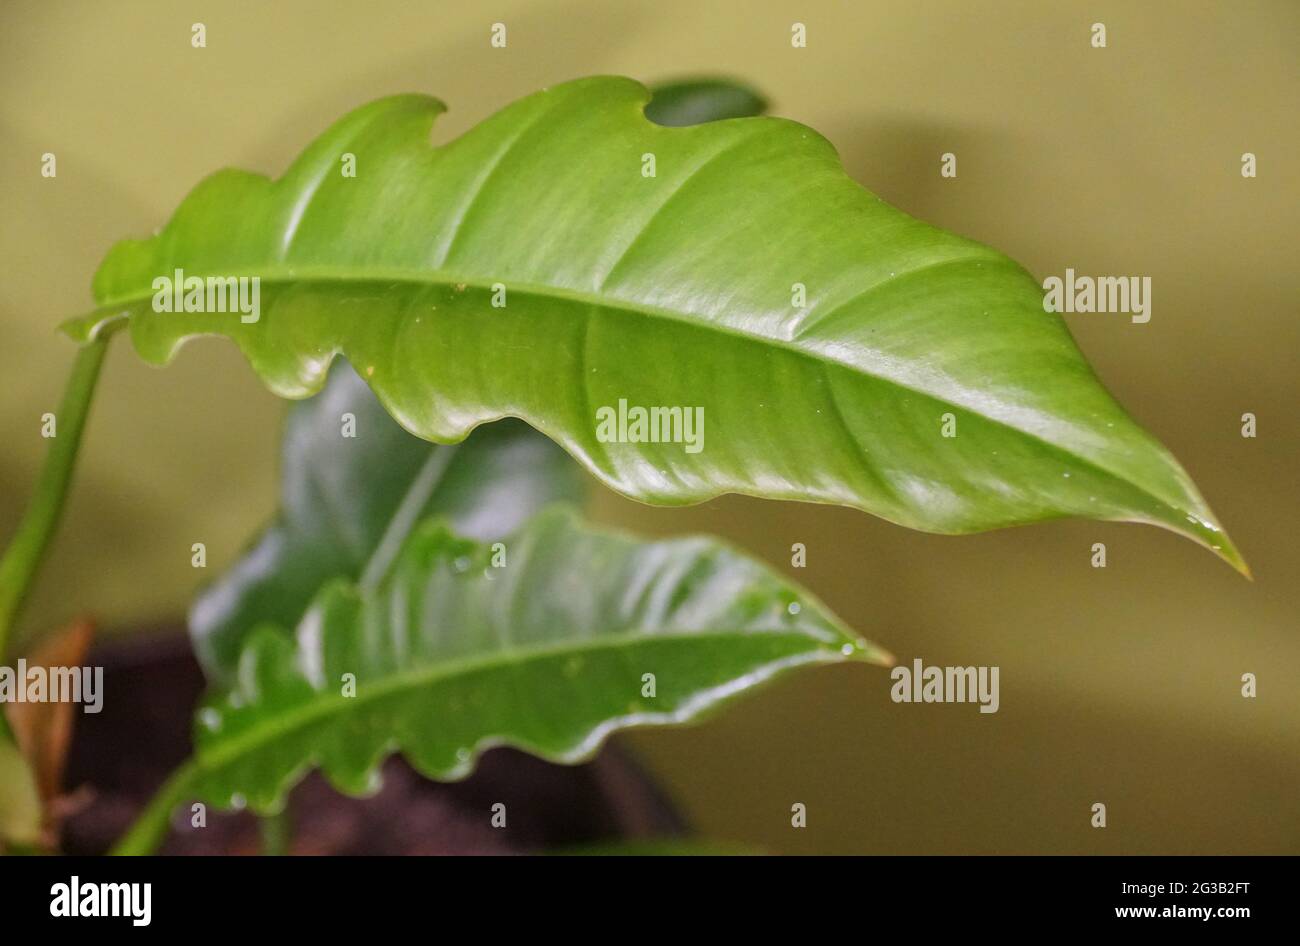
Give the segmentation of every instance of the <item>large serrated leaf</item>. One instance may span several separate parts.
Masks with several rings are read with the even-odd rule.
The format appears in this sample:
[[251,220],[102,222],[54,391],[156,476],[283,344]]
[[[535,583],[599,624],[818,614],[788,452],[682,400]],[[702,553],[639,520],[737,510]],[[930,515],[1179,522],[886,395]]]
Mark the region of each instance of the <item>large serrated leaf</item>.
[[340,577],[360,581],[367,573],[381,577],[411,530],[425,518],[444,517],[459,535],[488,541],[510,535],[542,507],[556,501],[579,501],[583,492],[582,472],[562,450],[520,421],[508,420],[481,427],[459,445],[436,445],[412,436],[395,423],[347,363],[338,361],[320,395],[292,406],[286,420],[281,459],[281,508],[274,521],[261,532],[238,562],[204,589],[190,609],[190,629],[196,652],[210,679],[220,683],[228,681],[249,632],[265,621],[293,628],[325,581]]
[[[124,317],[140,354],[164,363],[189,336],[216,332],[233,338],[272,391],[295,398],[316,390],[333,355],[346,352],[400,423],[429,440],[456,441],[481,422],[514,414],[550,435],[612,488],[649,502],[679,505],[730,492],[855,506],[918,530],[962,533],[1065,516],[1148,522],[1185,534],[1245,568],[1187,474],[1163,447],[1129,418],[1097,381],[1058,315],[1044,312],[1042,287],[1022,268],[996,251],[911,219],[847,178],[830,144],[805,126],[775,118],[744,118],[685,128],[663,128],[645,119],[646,89],[629,79],[597,78],[564,84],[522,99],[443,147],[427,141],[441,103],[415,94],[384,99],[353,112],[316,140],[279,181],[228,170],[203,181],[155,238],[116,245],[94,280],[99,310],[68,328],[84,340]],[[154,312],[153,280],[181,268],[187,275],[260,276],[260,321],[245,325],[236,314]],[[597,413],[620,405],[702,407],[706,425],[702,451],[688,452],[681,442],[610,442],[597,436]],[[356,178],[339,173],[345,154],[356,156]]]
[[256,809],[276,808],[289,784],[315,764],[342,790],[360,794],[373,788],[377,762],[397,748],[424,774],[445,780],[467,774],[480,750],[505,743],[554,761],[573,762],[590,755],[609,732],[628,727],[689,722],[785,670],[801,665],[855,660],[884,663],[886,654],[852,634],[808,593],[713,539],[698,538],[644,542],[588,529],[559,507],[541,514],[500,550],[457,537],[439,523],[427,523],[411,535],[387,577],[370,590],[342,581],[326,587],[298,628],[296,642],[267,626],[249,640],[234,687],[201,712],[196,755],[187,789],[216,804],[248,802]]

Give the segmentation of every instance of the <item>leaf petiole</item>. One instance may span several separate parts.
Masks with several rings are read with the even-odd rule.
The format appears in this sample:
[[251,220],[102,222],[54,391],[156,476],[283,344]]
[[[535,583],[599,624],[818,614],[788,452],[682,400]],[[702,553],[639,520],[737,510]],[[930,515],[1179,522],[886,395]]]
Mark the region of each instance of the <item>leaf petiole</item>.
[[175,771],[152,797],[147,806],[109,853],[118,856],[140,856],[154,853],[166,836],[172,811],[176,805],[183,801],[198,773],[197,765],[192,758]]
[[78,351],[58,412],[54,417],[55,433],[29,505],[0,563],[0,660],[4,659],[9,647],[11,631],[59,521],[72,475],[90,405],[108,342],[106,333],[86,344]]

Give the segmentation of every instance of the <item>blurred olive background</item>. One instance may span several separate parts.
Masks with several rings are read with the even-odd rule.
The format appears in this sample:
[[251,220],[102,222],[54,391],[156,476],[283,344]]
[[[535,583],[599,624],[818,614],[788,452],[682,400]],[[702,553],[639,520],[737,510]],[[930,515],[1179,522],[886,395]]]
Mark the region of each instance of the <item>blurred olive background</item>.
[[[771,96],[775,112],[813,125],[835,144],[852,176],[908,212],[1000,248],[1036,273],[1150,274],[1154,317],[1146,326],[1105,314],[1068,317],[1081,346],[1118,398],[1183,460],[1254,568],[1253,584],[1195,545],[1149,527],[1068,521],[965,538],[919,535],[851,510],[728,498],[691,509],[657,510],[598,491],[592,514],[652,534],[718,532],[788,571],[792,542],[808,546],[808,566],[796,575],[848,621],[907,661],[1001,666],[1001,712],[981,716],[974,706],[891,704],[887,671],[858,666],[809,671],[765,691],[699,728],[624,736],[704,834],[787,852],[1300,852],[1300,556],[1296,543],[1297,376],[1300,6],[1293,2],[708,2],[246,2],[8,2],[0,11],[1,257],[7,273],[0,290],[0,531],[12,531],[43,455],[39,415],[55,408],[73,351],[54,326],[89,307],[89,278],[111,241],[151,233],[204,174],[230,164],[277,175],[311,138],[345,110],[384,93],[431,91],[452,106],[435,135],[444,141],[533,89],[585,74],[618,73],[649,81],[705,72],[741,76]],[[177,616],[205,574],[190,567],[190,544],[207,543],[210,573],[225,566],[274,507],[279,405],[226,342],[194,342],[166,371],[143,366],[122,339],[108,359],[69,512],[24,624],[27,634],[89,611],[120,633]],[[508,24],[508,48],[489,48],[491,22]],[[1109,568],[1090,567],[1091,543],[1107,543]],[[941,153],[957,154],[959,177],[939,176]],[[1259,698],[1242,699],[1240,676],[1258,674]],[[1108,805],[1108,828],[1089,827],[1092,803]],[[1240,437],[1242,413],[1258,415],[1258,439]],[[807,24],[808,48],[791,48],[791,23]],[[207,25],[207,49],[190,47],[191,23]],[[58,178],[40,177],[42,153],[57,154]],[[808,805],[807,828],[790,827],[792,803]],[[1258,179],[1240,176],[1245,151],[1258,155]],[[1090,47],[1092,23],[1106,24],[1108,48]]]

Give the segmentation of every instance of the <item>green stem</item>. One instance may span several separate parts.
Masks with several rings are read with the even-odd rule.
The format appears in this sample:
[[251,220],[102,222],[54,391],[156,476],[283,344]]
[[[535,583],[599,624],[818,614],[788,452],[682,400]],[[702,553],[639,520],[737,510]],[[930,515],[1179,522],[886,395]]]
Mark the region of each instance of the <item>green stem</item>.
[[278,814],[261,816],[259,820],[262,840],[262,853],[267,856],[284,856],[289,854],[292,837],[292,820],[287,803]]
[[29,506],[0,564],[0,661],[8,654],[11,631],[60,518],[93,394],[107,346],[107,337],[100,337],[79,349],[56,419],[56,431]]
[[[164,840],[169,829],[172,810],[187,799],[192,786],[198,775],[198,767],[192,758],[175,771],[154,795],[144,810],[109,853],[118,856],[138,856],[153,854]],[[278,814],[261,816],[259,820],[262,838],[262,853],[269,856],[288,855],[292,838],[292,820],[287,804]]]
[[125,835],[119,841],[109,853],[121,856],[136,856],[152,854],[161,845],[168,831],[172,810],[185,799],[198,772],[195,762],[191,760],[174,772],[156,793]]

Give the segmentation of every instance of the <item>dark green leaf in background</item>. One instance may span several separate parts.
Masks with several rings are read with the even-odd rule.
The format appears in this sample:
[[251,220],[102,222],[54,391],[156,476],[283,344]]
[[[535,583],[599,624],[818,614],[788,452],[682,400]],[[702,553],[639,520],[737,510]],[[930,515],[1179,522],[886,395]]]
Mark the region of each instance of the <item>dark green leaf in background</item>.
[[[396,424],[346,362],[338,361],[320,395],[292,406],[287,416],[281,458],[281,511],[238,562],[197,597],[190,612],[190,627],[197,654],[211,680],[228,681],[245,639],[256,624],[267,622],[292,629],[323,584],[338,576],[360,582],[365,575],[382,576],[403,541],[422,519],[444,517],[460,535],[483,540],[499,539],[513,532],[544,505],[557,500],[579,501],[585,479],[579,467],[555,444],[520,421],[508,420],[482,427],[459,445],[436,445],[410,435]],[[355,437],[344,437],[345,415],[350,415]]]
[[652,98],[645,108],[646,117],[657,124],[670,127],[681,127],[724,119],[760,115],[766,111],[767,103],[762,96],[745,85],[731,80],[700,78],[667,82],[654,86]]

